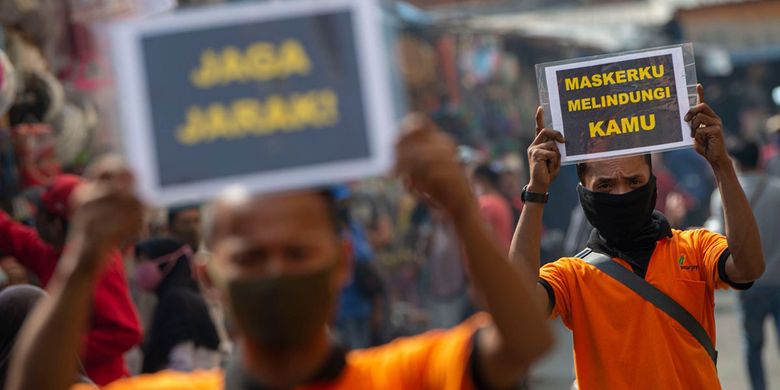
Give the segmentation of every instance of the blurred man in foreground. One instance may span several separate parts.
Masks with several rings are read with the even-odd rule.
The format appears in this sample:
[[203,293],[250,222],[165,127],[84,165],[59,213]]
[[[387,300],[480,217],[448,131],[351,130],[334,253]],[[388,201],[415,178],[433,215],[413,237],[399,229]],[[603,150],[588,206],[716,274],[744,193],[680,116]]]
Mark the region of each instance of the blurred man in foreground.
[[[228,195],[215,205],[215,221],[207,243],[214,253],[210,273],[213,282],[218,286],[239,330],[238,350],[226,372],[210,371],[191,374],[167,372],[115,382],[107,389],[216,388],[460,389],[510,387],[551,344],[551,334],[544,320],[543,309],[533,298],[533,284],[513,268],[480,219],[479,210],[455,156],[455,145],[426,119],[411,116],[404,124],[408,131],[398,142],[396,172],[410,187],[449,213],[461,238],[472,280],[490,315],[477,315],[455,328],[399,340],[382,347],[346,353],[330,341],[327,324],[333,313],[335,297],[345,280],[349,245],[342,239],[333,200],[327,193],[308,191],[250,197],[240,193]],[[66,253],[51,288],[52,299],[39,306],[21,334],[7,389],[61,389],[71,384],[75,367],[68,358],[80,346],[76,335],[86,324],[90,290],[105,263],[101,255],[140,227],[142,207],[130,190],[130,174],[115,167],[98,176],[103,179],[83,192]]]
[[[559,316],[573,332],[577,382],[579,389],[720,389],[716,367],[714,301],[714,288],[746,289],[762,274],[764,267],[759,231],[724,145],[721,120],[704,101],[703,88],[698,85],[699,101],[686,115],[697,152],[707,160],[714,172],[723,201],[727,237],[701,229],[684,231],[672,230],[664,215],[654,210],[656,199],[655,181],[649,155],[608,159],[577,164],[580,183],[577,189],[585,216],[594,228],[586,249],[572,257],[565,257],[539,268],[539,247],[543,208],[547,190],[560,169],[560,157],[556,142],[565,142],[561,134],[544,126],[541,108],[537,112],[537,137],[528,150],[531,179],[524,196],[526,202],[513,241],[512,258],[518,266],[540,269],[529,276],[540,278],[537,295],[554,317]],[[649,298],[648,290],[659,292],[676,303],[676,307],[667,300]]]

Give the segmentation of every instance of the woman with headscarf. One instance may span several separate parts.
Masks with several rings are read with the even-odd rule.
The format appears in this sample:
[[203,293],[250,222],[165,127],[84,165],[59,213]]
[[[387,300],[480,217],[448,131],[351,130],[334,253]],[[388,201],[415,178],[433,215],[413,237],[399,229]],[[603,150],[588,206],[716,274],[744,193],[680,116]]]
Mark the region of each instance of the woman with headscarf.
[[150,373],[166,369],[189,371],[196,369],[212,368],[220,364],[219,344],[220,340],[192,271],[192,248],[172,238],[158,238],[144,241],[136,245],[136,254],[137,262],[134,276],[137,286],[156,295],[158,300],[143,348],[144,356],[142,373]]

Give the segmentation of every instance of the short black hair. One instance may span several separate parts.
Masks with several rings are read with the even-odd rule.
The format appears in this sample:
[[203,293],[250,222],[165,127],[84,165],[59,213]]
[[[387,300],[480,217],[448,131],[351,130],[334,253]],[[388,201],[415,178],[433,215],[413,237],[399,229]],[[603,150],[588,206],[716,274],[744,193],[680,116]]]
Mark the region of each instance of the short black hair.
[[489,164],[480,164],[474,171],[474,178],[479,178],[489,183],[492,187],[498,188],[500,178],[498,172]]
[[157,237],[137,242],[134,248],[136,259],[140,258],[143,255],[150,259],[155,259],[175,252],[180,249],[185,244],[172,237]]
[[[579,181],[584,184],[584,177],[586,173],[587,169],[586,162],[576,163],[576,170]],[[651,175],[653,170],[651,154],[645,154],[641,156],[643,156],[650,170]]]
[[740,168],[750,170],[758,168],[760,164],[760,149],[757,143],[751,140],[746,140],[738,140],[728,147],[728,152],[737,162]]
[[187,204],[185,205],[171,207],[168,211],[167,216],[167,220],[168,226],[172,226],[177,216],[181,213],[190,210],[195,209],[200,210],[200,204]]

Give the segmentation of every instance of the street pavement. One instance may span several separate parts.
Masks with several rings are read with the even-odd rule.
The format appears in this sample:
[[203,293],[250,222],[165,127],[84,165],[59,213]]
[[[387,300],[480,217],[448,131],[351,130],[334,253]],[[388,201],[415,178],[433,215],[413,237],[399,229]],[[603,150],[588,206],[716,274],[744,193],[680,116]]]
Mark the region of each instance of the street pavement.
[[[718,370],[722,385],[724,390],[749,390],[750,388],[743,357],[738,308],[736,302],[736,293],[732,291],[716,291],[716,304],[717,348],[719,352]],[[532,372],[531,390],[570,390],[574,379],[572,359],[572,341],[570,331],[557,319],[554,324],[557,337],[557,343],[555,349],[541,362],[535,366]],[[764,364],[768,379],[768,389],[780,390],[780,357],[778,351],[778,337],[771,322],[767,321],[765,325],[767,337],[764,349]]]

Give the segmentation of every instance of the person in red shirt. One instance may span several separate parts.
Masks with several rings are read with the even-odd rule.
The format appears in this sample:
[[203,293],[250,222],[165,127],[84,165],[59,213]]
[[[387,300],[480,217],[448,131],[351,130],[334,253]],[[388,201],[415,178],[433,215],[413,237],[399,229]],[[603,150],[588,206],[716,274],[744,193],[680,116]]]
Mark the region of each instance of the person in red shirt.
[[[92,313],[81,356],[88,376],[98,385],[103,385],[127,375],[128,371],[123,358],[123,354],[142,340],[142,333],[137,313],[130,298],[121,256],[119,252],[115,249],[109,252],[110,259],[94,290],[92,305]],[[77,175],[58,175],[41,197],[40,206],[36,219],[36,230],[13,220],[5,213],[0,210],[0,252],[15,258],[38,277],[44,287],[48,285],[63,251],[64,244],[67,237],[70,213],[69,201],[72,193],[82,181]]]
[[480,165],[475,170],[473,174],[473,180],[478,199],[479,207],[484,219],[486,220],[502,247],[508,250],[511,242],[513,230],[513,217],[511,209],[508,202],[499,191],[499,175],[493,168],[488,165]]

